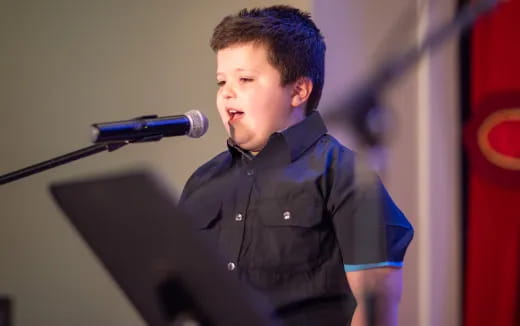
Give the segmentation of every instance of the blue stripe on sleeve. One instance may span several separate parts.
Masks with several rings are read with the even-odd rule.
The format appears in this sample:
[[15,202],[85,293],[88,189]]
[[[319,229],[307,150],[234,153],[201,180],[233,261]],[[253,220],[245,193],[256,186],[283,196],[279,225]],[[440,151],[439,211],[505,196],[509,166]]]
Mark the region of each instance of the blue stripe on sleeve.
[[344,268],[345,272],[349,272],[363,270],[375,268],[380,267],[401,267],[403,266],[403,262],[399,262],[385,261],[387,262],[382,262],[369,264],[349,265],[344,265]]

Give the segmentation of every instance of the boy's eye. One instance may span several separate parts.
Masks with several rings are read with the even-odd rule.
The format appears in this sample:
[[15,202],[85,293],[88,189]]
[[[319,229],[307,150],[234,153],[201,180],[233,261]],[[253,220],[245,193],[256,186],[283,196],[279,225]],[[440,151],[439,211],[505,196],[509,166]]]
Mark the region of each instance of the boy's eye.
[[222,87],[225,83],[225,81],[217,81],[217,85],[220,87]]
[[242,77],[240,79],[241,82],[250,82],[254,80],[252,78]]

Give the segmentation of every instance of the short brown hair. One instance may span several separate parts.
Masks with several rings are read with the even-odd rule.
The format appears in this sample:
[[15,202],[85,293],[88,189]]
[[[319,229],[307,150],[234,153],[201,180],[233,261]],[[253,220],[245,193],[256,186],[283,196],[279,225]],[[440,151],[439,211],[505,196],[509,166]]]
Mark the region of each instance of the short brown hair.
[[268,52],[268,61],[280,72],[282,87],[303,77],[309,77],[313,83],[313,88],[306,107],[306,115],[316,109],[320,100],[324,82],[324,60],[326,47],[321,32],[310,18],[310,14],[289,6],[279,5],[265,8],[243,9],[238,14],[226,16],[216,27],[212,36],[210,44],[212,49],[216,52],[220,50],[236,44],[254,42],[266,45]]

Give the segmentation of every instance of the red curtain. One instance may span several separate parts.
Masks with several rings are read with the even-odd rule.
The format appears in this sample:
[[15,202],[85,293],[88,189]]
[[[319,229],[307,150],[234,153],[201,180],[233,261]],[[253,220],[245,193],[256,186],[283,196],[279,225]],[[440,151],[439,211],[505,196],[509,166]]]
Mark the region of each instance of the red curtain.
[[470,74],[470,95],[471,116],[469,122],[465,127],[465,138],[469,156],[466,245],[464,325],[520,325],[520,189],[520,0],[509,0],[502,3],[495,11],[481,19],[472,30],[470,54],[471,59]]

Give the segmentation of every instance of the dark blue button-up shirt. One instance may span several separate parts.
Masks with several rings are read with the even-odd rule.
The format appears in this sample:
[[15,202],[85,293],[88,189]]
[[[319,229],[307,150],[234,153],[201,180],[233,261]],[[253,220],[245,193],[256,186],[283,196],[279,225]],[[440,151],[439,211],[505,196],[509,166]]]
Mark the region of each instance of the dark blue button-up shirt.
[[322,325],[347,324],[353,311],[346,302],[354,302],[346,281],[345,272],[383,266],[401,266],[406,249],[413,235],[413,228],[394,203],[380,182],[369,185],[360,185],[355,174],[355,154],[328,134],[319,113],[314,112],[303,121],[281,132],[272,135],[264,149],[256,157],[228,141],[228,149],[199,168],[187,182],[179,204],[192,215],[196,227],[206,236],[225,259],[230,273],[235,273],[243,281],[265,294],[281,316],[288,316],[286,320],[291,321],[291,314],[300,316],[294,323],[318,321]]

